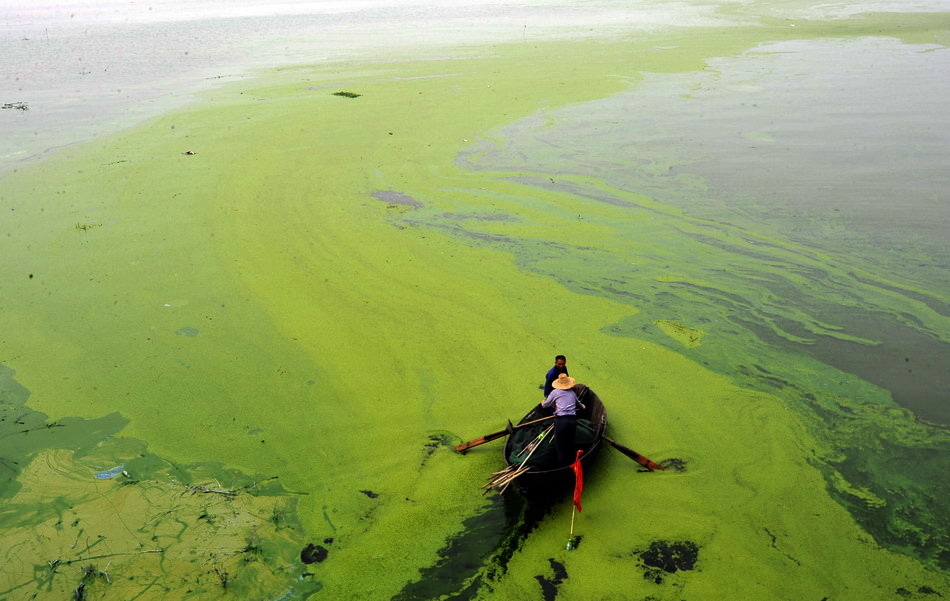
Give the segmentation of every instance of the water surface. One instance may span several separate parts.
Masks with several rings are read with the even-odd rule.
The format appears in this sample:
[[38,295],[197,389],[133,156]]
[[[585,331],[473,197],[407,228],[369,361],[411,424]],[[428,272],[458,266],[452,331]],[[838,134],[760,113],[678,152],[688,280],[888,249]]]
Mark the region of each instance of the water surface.
[[[189,94],[209,71],[233,65],[241,80],[223,81],[187,107],[165,112],[168,86],[160,82],[152,109],[136,93],[116,104],[155,118],[90,144],[69,111],[88,116],[85,91],[71,110],[55,84],[31,84],[37,98],[57,98],[58,118],[33,109],[0,113],[26,133],[33,118],[59,150],[27,165],[12,144],[13,166],[0,181],[0,298],[0,465],[2,485],[0,594],[56,599],[83,594],[115,599],[313,598],[710,599],[724,594],[777,599],[927,598],[947,594],[946,428],[947,262],[938,232],[945,219],[946,114],[939,110],[946,61],[946,14],[936,5],[874,15],[893,6],[681,5],[641,12],[604,3],[590,19],[624,14],[631,35],[578,38],[572,22],[557,21],[568,40],[537,40],[519,16],[579,15],[577,7],[507,8],[493,30],[488,6],[448,7],[490,40],[511,44],[417,48],[399,58],[363,47],[358,60],[313,60],[312,48],[289,43],[289,66],[247,77],[244,49],[200,42],[206,59],[185,77]],[[500,443],[457,456],[448,446],[499,428],[537,402],[539,378],[556,352],[569,355],[572,374],[596,390],[608,406],[611,436],[657,461],[674,459],[687,470],[647,474],[622,455],[605,452],[585,483],[584,513],[574,516],[581,547],[566,551],[572,504],[558,501],[540,517],[516,501],[481,496],[480,486],[501,464]],[[222,16],[155,3],[160,19],[104,9],[82,18],[114,46],[126,35],[212,35]],[[337,6],[287,4],[305,34],[324,19],[365,23]],[[143,87],[175,71],[180,55],[170,50],[122,80]],[[226,29],[293,22],[249,3]],[[417,7],[373,5],[378,24],[425,22]],[[695,555],[674,572],[657,568],[657,557],[672,547]],[[135,120],[103,113],[85,123],[111,133]],[[442,37],[401,34],[444,42],[457,24],[439,20]]]

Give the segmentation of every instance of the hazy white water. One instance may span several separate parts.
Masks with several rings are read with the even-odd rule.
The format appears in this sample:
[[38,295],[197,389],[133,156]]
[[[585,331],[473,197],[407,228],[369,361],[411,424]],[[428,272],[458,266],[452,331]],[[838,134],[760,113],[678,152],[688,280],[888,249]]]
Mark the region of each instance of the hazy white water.
[[[528,43],[542,39],[616,35],[671,26],[730,25],[715,13],[722,0],[656,3],[645,0],[524,0],[285,0],[273,3],[262,0],[102,0],[0,0],[0,104],[26,103],[30,110],[0,109],[0,173],[41,156],[45,151],[110,133],[192,100],[195,92],[261,68],[364,56],[403,56],[444,46],[506,42]],[[857,3],[757,5],[749,10],[792,17],[832,17],[866,11],[918,11],[947,9],[950,0],[911,0],[897,4],[886,1]]]
[[195,91],[247,74],[251,69],[362,56],[402,55],[441,46],[519,41],[526,43],[544,38],[604,35],[639,28],[713,23],[712,6],[609,2],[560,3],[549,0],[515,3],[499,0],[447,0],[420,2],[409,0],[288,1],[271,3],[255,0],[204,1],[158,0],[148,2],[68,0],[31,2],[0,0],[0,104],[25,102],[29,110],[0,110],[0,172],[13,168],[53,148],[104,135],[191,100]]

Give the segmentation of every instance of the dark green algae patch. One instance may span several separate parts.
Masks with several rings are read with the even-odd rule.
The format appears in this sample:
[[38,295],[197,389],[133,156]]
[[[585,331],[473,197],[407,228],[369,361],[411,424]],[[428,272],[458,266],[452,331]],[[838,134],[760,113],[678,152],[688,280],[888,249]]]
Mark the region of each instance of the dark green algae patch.
[[493,498],[479,514],[466,519],[461,533],[450,538],[438,552],[436,562],[420,570],[418,579],[409,583],[394,597],[392,601],[420,601],[430,599],[442,599],[456,601],[466,601],[480,597],[480,593],[494,581],[506,575],[509,559],[550,510],[550,502],[530,505],[519,494]]
[[14,377],[14,371],[0,364],[0,497],[3,501],[0,523],[3,534],[0,599],[210,599],[230,595],[242,598],[305,598],[322,587],[314,573],[294,558],[305,539],[296,511],[297,500],[272,477],[251,477],[215,462],[181,465],[150,453],[145,442],[120,436],[128,421],[117,413],[98,419],[64,418],[53,421],[26,406],[29,393]]
[[[438,598],[444,601],[466,601],[484,597],[484,590],[491,590],[493,583],[505,576],[511,558],[528,537],[564,498],[535,499],[530,503],[520,494],[497,495],[479,514],[463,521],[464,530],[458,535],[451,537],[438,552],[438,560],[432,565],[420,570],[419,579],[407,584],[392,600],[397,601],[421,601]],[[663,584],[664,576],[695,569],[699,558],[700,547],[693,541],[673,541],[660,540],[651,542],[645,549],[634,549],[628,554],[631,559],[635,558],[643,572],[643,578],[656,584]],[[537,582],[541,600],[553,601],[558,597],[559,587],[570,578],[565,564],[554,558],[547,558],[549,569],[542,569],[534,578]],[[583,536],[575,536],[573,550],[577,551],[583,545]]]

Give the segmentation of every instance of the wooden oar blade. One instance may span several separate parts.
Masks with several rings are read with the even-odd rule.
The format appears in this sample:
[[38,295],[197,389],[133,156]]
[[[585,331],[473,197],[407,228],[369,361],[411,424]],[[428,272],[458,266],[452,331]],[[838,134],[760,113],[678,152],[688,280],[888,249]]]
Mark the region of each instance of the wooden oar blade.
[[505,436],[509,434],[508,429],[496,432],[495,432],[458,445],[452,448],[458,452],[463,452],[473,447],[478,446]]
[[616,449],[641,465],[652,471],[663,471],[665,468],[633,450],[605,436],[604,439]]

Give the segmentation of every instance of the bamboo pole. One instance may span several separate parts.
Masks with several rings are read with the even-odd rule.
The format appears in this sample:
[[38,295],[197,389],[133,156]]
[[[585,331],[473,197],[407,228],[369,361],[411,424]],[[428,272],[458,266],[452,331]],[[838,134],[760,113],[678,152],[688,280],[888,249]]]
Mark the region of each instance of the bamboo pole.
[[499,488],[502,494],[511,482],[521,475],[530,470],[530,466],[526,465],[528,461],[547,436],[553,429],[553,424],[547,428],[531,443],[524,448],[521,452],[530,449],[530,451],[524,459],[517,464],[513,464],[498,472],[493,473],[486,484],[481,488],[486,489],[484,494],[488,492],[491,488]]

